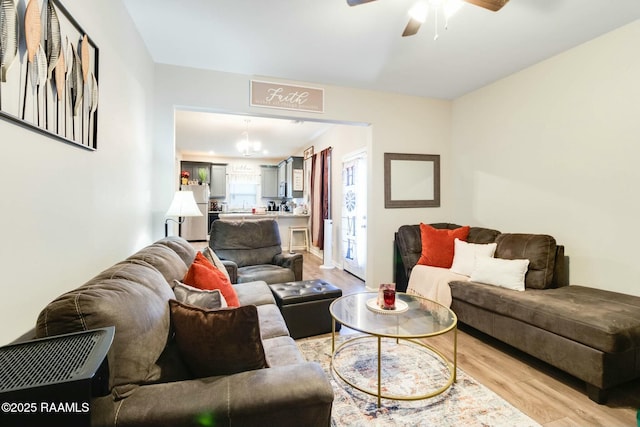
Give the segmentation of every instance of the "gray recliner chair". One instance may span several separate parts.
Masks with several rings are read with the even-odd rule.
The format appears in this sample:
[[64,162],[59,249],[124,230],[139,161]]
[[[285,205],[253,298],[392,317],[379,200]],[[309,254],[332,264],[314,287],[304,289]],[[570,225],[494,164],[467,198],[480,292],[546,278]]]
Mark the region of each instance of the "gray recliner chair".
[[260,280],[264,281],[268,284],[281,283],[302,280],[303,254],[291,254],[282,252],[281,242],[278,224],[275,220],[269,219],[259,220],[240,221],[218,220],[213,222],[210,234],[209,245],[221,260],[227,269],[232,283],[241,283]]

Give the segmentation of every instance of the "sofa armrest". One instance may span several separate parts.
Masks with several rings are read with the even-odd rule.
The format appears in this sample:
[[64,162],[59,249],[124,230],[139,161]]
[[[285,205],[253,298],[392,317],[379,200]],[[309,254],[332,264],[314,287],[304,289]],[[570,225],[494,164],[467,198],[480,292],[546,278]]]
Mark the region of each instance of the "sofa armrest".
[[237,283],[237,274],[238,268],[237,264],[233,261],[229,260],[221,260],[221,261],[225,267],[230,277],[230,282],[233,284]]
[[302,281],[303,261],[303,255],[298,253],[293,254],[289,253],[281,253],[274,256],[272,263],[282,267],[291,269],[294,273],[295,277],[295,281]]
[[330,426],[333,390],[321,367],[317,363],[307,362],[298,364],[255,370],[232,375],[142,386],[126,399],[115,401],[109,396],[94,399],[91,404],[92,426],[114,426],[116,417],[118,425],[171,426],[194,425],[194,419],[210,421],[217,426],[301,426]]

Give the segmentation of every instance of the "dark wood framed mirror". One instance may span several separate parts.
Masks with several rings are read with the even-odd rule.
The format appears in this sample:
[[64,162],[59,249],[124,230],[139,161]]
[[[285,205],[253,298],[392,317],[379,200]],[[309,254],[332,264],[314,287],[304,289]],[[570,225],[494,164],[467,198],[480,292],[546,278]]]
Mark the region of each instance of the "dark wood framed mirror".
[[427,154],[384,153],[384,178],[385,208],[440,207],[440,156]]

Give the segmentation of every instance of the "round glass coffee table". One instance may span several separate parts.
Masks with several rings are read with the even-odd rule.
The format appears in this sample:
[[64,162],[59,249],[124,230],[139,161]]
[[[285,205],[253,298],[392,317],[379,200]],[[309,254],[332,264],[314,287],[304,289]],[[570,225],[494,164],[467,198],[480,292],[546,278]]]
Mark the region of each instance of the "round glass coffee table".
[[[396,293],[396,311],[381,310],[374,303],[377,297],[377,292],[368,292],[342,296],[334,301],[329,308],[332,319],[332,369],[340,378],[352,387],[365,393],[377,397],[377,404],[380,408],[382,398],[396,400],[416,400],[425,399],[443,393],[456,381],[457,357],[457,318],[454,312],[447,307],[436,302],[418,296],[402,293]],[[431,357],[437,358],[445,368],[448,374],[440,387],[426,392],[407,395],[395,395],[383,393],[382,378],[383,337],[385,346],[404,344],[418,346]],[[346,345],[353,345],[355,340],[377,340],[377,380],[374,387],[354,383],[336,362],[336,356]],[[453,335],[453,361],[448,360],[443,353],[427,343],[427,338],[445,334],[451,331]],[[358,335],[353,338],[347,337],[336,349],[336,322],[367,335]]]

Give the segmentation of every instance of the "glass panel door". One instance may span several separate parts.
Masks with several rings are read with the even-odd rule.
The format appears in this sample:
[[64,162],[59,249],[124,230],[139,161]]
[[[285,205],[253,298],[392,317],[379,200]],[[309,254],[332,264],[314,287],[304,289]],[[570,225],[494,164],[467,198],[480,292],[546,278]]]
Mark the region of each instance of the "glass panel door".
[[343,266],[345,270],[365,281],[366,277],[366,245],[367,205],[366,152],[361,152],[344,160],[343,165],[343,174],[342,178],[343,192],[342,215],[342,244]]

